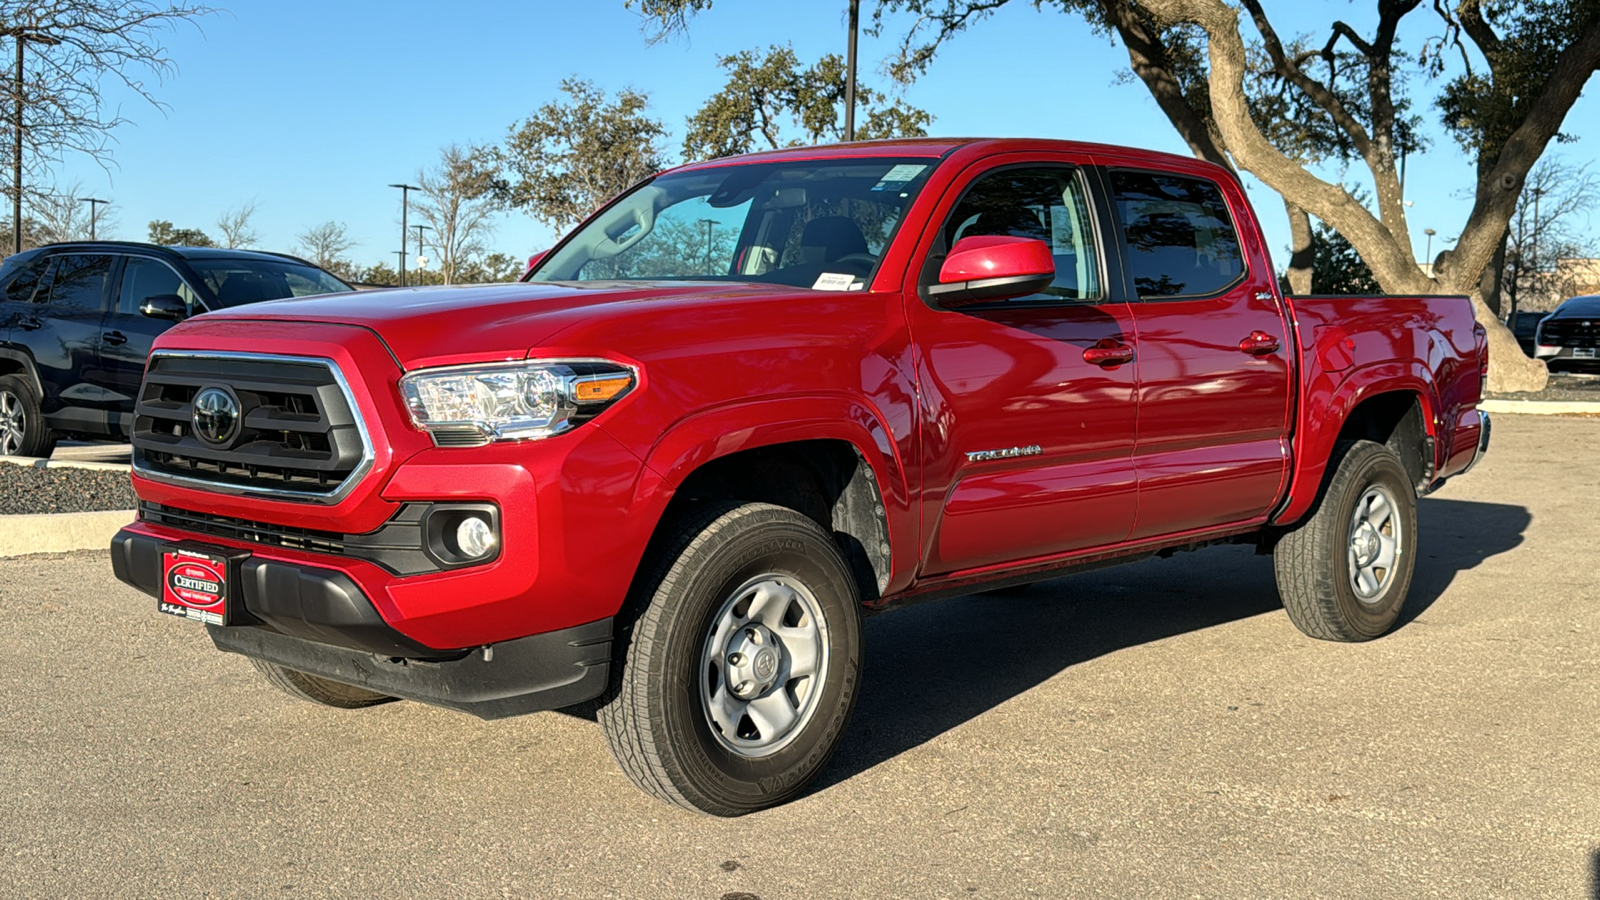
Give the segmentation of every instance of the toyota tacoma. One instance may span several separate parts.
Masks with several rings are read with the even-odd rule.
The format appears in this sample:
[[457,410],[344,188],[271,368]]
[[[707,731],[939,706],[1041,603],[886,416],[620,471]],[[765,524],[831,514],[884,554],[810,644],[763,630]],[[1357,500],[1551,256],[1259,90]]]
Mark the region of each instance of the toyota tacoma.
[[1488,350],[1467,298],[1441,296],[1285,297],[1256,219],[1234,174],[1194,158],[1062,141],[920,139],[783,150],[681,166],[644,181],[593,214],[515,283],[292,299],[197,315],[157,339],[137,399],[132,441],[139,516],[113,539],[114,572],[169,612],[203,623],[217,649],[248,657],[269,682],[300,698],[347,709],[403,697],[493,718],[582,705],[592,710],[619,765],[643,791],[693,810],[735,816],[783,802],[803,791],[840,741],[860,686],[863,615],[918,601],[1023,585],[1089,567],[1226,542],[1270,552],[1286,614],[1308,636],[1341,642],[1375,639],[1395,624],[1418,561],[1417,499],[1476,463],[1490,436],[1480,401]]

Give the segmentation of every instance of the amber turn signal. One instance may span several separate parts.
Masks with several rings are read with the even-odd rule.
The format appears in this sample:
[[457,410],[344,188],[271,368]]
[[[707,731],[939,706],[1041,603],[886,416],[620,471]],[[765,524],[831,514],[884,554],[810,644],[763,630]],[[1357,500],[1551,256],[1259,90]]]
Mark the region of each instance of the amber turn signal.
[[574,399],[579,403],[590,404],[610,401],[628,389],[632,380],[630,374],[618,374],[576,379],[573,385]]

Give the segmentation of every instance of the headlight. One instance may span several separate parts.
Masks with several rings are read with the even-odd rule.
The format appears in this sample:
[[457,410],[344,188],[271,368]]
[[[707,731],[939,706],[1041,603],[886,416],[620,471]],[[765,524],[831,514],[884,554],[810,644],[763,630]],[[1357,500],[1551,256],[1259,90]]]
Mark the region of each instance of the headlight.
[[516,440],[549,437],[582,423],[628,392],[636,382],[632,368],[606,361],[574,360],[570,361],[534,361],[418,370],[402,377],[399,384],[414,425],[432,434],[437,445],[476,446],[494,440]]

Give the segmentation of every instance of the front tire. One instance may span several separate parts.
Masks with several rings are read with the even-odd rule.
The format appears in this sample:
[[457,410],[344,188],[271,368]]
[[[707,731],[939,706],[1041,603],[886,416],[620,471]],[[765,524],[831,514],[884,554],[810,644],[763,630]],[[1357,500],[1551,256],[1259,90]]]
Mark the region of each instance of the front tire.
[[1417,548],[1416,498],[1408,474],[1392,447],[1365,440],[1342,443],[1335,448],[1336,469],[1315,511],[1293,531],[1283,536],[1274,549],[1274,566],[1279,592],[1291,621],[1307,636],[1330,641],[1357,642],[1377,638],[1393,627],[1408,593],[1414,570]]
[[252,658],[250,662],[265,678],[268,682],[292,697],[326,706],[343,709],[358,709],[394,701],[398,698],[341,683],[279,665]]
[[797,796],[823,767],[840,740],[857,694],[861,655],[859,596],[847,565],[832,538],[811,519],[781,506],[754,504],[709,506],[678,521],[658,544],[639,589],[640,614],[633,625],[612,694],[597,713],[611,751],[628,777],[646,793],[689,809],[720,816],[737,816],[783,803]]

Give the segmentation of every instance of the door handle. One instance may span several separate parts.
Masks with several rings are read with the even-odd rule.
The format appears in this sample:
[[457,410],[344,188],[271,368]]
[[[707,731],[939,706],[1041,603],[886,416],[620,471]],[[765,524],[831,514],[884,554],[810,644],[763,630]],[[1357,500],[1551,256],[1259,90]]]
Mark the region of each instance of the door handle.
[[107,332],[102,334],[102,342],[113,345],[121,345],[127,343],[127,337],[118,331]]
[[1254,356],[1262,356],[1277,352],[1280,346],[1277,338],[1262,331],[1258,330],[1252,332],[1249,336],[1241,340],[1238,346],[1239,350]]
[[42,327],[42,323],[38,318],[31,316],[21,316],[16,321],[16,325],[22,329],[31,331]]
[[1086,362],[1103,367],[1112,367],[1128,363],[1134,360],[1135,353],[1133,347],[1119,342],[1114,339],[1107,338],[1084,350],[1083,357]]

